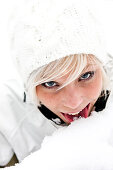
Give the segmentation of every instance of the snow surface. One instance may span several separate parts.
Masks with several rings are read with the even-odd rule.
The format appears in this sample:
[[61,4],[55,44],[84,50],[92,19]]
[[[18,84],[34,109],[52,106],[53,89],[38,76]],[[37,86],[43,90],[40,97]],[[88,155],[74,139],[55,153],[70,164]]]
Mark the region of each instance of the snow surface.
[[[45,137],[44,141],[43,141],[41,149],[32,154],[24,159],[23,162],[13,167],[5,168],[8,170],[23,170],[27,169],[40,170],[113,170],[113,98],[109,98],[106,109],[103,111],[99,113],[93,112],[91,116],[86,119],[85,118],[81,118],[74,122],[70,125],[68,127],[64,127],[59,129],[51,136]],[[111,100],[112,102],[109,101]]]

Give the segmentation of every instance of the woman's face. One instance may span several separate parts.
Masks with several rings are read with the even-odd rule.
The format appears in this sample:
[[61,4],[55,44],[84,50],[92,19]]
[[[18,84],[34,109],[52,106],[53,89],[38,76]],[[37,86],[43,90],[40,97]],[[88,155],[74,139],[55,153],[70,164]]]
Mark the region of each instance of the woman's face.
[[92,110],[94,105],[101,93],[102,87],[102,75],[100,67],[96,65],[92,66],[89,62],[86,67],[83,71],[79,77],[69,84],[61,89],[57,91],[56,91],[66,80],[69,74],[69,73],[61,78],[55,79],[49,82],[47,82],[37,86],[36,89],[37,96],[40,101],[44,105],[55,114],[61,118],[65,123],[69,124],[73,121],[81,117],[87,118],[90,114]]

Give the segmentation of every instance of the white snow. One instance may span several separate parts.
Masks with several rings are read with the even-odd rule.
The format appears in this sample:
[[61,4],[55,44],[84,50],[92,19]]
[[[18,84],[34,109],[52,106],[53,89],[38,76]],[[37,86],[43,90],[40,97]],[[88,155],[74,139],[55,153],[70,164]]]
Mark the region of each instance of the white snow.
[[24,159],[23,162],[13,167],[7,168],[5,169],[12,170],[23,170],[27,169],[40,170],[113,170],[113,104],[108,101],[113,101],[113,98],[108,100],[107,106],[106,110],[103,111],[99,113],[93,112],[91,116],[86,119],[84,118],[79,119],[67,127],[64,127],[59,129],[51,136],[45,137],[44,141],[43,141],[41,149],[32,154]]

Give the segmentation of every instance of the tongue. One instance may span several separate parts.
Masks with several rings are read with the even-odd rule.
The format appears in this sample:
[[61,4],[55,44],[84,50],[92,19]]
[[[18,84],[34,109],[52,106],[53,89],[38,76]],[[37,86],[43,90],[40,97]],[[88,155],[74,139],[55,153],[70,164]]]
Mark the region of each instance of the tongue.
[[87,106],[79,113],[81,117],[87,118],[88,116],[88,110]]
[[74,117],[73,115],[65,114],[64,113],[65,118],[70,122],[72,122]]

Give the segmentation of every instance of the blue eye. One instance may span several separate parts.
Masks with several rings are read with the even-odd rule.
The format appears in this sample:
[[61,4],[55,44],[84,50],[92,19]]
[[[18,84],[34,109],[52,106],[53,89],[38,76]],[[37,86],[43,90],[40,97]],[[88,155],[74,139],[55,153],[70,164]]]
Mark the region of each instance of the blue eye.
[[58,85],[57,84],[57,83],[53,81],[48,82],[44,83],[41,85],[47,88],[52,88]]
[[94,71],[90,71],[88,72],[87,72],[80,77],[79,80],[79,81],[84,80],[88,80],[94,76]]

